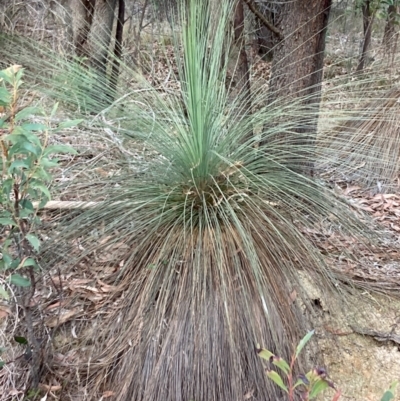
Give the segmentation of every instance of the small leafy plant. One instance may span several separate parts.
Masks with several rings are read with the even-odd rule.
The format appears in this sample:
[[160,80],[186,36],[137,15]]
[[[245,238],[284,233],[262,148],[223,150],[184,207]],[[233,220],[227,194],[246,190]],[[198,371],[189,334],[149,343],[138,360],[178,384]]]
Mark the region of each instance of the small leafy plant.
[[[34,273],[38,266],[37,257],[40,247],[40,241],[37,229],[42,222],[36,211],[50,200],[50,193],[47,187],[52,178],[50,169],[58,166],[58,159],[51,156],[57,153],[75,153],[71,147],[63,145],[48,145],[49,133],[76,125],[80,120],[62,122],[56,129],[52,129],[49,124],[32,122],[32,115],[43,115],[42,110],[36,107],[21,106],[19,96],[23,73],[21,66],[15,65],[0,71],[0,144],[1,148],[0,185],[0,226],[2,230],[1,241],[1,250],[0,271],[7,282],[20,287],[28,287],[34,284]],[[0,297],[8,298],[8,292],[0,285]],[[50,117],[53,117],[57,110],[57,103],[53,108]]]
[[[288,394],[289,401],[294,401],[295,391],[298,388],[301,392],[301,396],[302,400],[306,401],[315,399],[321,392],[328,388],[334,388],[336,391],[331,401],[338,401],[341,395],[341,391],[335,388],[334,383],[327,378],[327,371],[323,368],[315,368],[306,374],[300,374],[295,382],[293,370],[295,363],[301,351],[314,334],[314,331],[309,331],[299,343],[289,365],[284,359],[275,355],[268,350],[257,347],[257,351],[260,357],[268,361],[281,370],[284,374],[285,379],[275,370],[267,369],[267,375],[271,380]],[[394,381],[383,395],[380,401],[392,401],[395,397],[395,391],[399,381]]]
[[382,397],[380,401],[390,401],[394,399],[395,397],[395,391],[398,385],[398,381],[397,380],[393,382],[392,382],[388,390],[386,390]]
[[[23,73],[21,66],[15,65],[0,71],[0,148],[1,154],[0,177],[0,252],[0,277],[2,283],[14,285],[18,290],[18,302],[24,313],[24,319],[26,326],[27,338],[19,336],[14,337],[15,341],[26,346],[24,355],[31,361],[32,388],[37,389],[39,384],[39,375],[41,345],[34,334],[31,306],[31,300],[35,293],[35,274],[39,268],[38,255],[40,248],[39,228],[42,223],[37,211],[49,201],[51,196],[47,186],[52,178],[51,169],[59,165],[58,159],[52,156],[62,153],[76,153],[71,147],[63,145],[49,145],[49,133],[77,125],[82,120],[66,121],[52,129],[50,123],[34,122],[34,116],[45,115],[40,108],[21,105],[19,97]],[[9,294],[4,285],[0,285],[0,298],[9,298]],[[57,104],[52,109],[49,121],[56,114]],[[7,363],[1,359],[0,370]]]
[[[296,380],[294,376],[294,365],[301,351],[311,338],[315,331],[310,331],[299,343],[291,359],[290,364],[280,357],[277,356],[268,350],[258,348],[257,351],[260,357],[268,361],[281,370],[284,375],[284,379],[277,371],[270,369],[267,370],[267,376],[276,384],[288,394],[289,401],[294,401],[295,397],[295,390],[297,389],[301,391],[302,399],[306,401],[315,399],[321,392],[328,388],[332,388],[335,389],[334,383],[327,378],[327,374],[325,368],[315,368],[311,370],[306,374],[300,374]],[[336,401],[340,398],[341,390],[337,390],[331,401]]]

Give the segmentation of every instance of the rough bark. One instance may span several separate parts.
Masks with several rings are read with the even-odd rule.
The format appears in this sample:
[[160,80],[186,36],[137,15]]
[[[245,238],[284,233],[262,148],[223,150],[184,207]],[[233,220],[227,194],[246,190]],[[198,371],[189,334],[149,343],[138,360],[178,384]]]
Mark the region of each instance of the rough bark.
[[110,80],[112,89],[115,94],[117,88],[117,84],[119,75],[120,63],[122,55],[122,49],[123,31],[125,16],[125,0],[118,0],[118,11],[116,32],[115,36],[114,57],[112,67],[111,77]]
[[241,0],[237,1],[234,19],[234,43],[237,48],[238,52],[238,62],[236,71],[235,71],[237,79],[238,85],[242,90],[246,92],[246,97],[250,100],[250,78],[249,65],[246,51],[245,46],[244,23],[244,13],[243,4]]
[[96,0],[95,13],[91,31],[91,38],[93,41],[91,52],[92,65],[102,77],[106,75],[107,63],[114,19],[114,13],[116,9],[117,0]]
[[368,60],[369,51],[371,42],[372,34],[372,27],[374,19],[374,14],[371,8],[371,0],[365,0],[362,5],[363,23],[363,29],[364,35],[363,46],[361,56],[356,71],[360,72],[364,69],[365,65]]
[[294,103],[300,117],[289,117],[294,119],[292,130],[299,133],[297,145],[309,150],[313,145],[314,135],[316,131],[321,91],[326,32],[332,0],[311,1],[307,0],[287,0],[282,2],[276,16],[276,26],[283,33],[284,39],[276,43],[274,50],[274,57],[271,72],[269,95],[269,104],[274,108]]
[[[124,12],[124,0],[72,0],[74,15],[74,42],[76,54],[81,57],[86,57],[85,64],[91,67],[94,77],[91,88],[84,89],[89,96],[88,103],[89,110],[93,112],[98,112],[112,102],[114,97],[119,69],[119,61],[122,51],[122,35]],[[119,17],[117,24],[116,37],[116,42],[114,52],[115,55],[111,73],[109,78],[107,72],[107,67],[111,52],[110,48],[113,26],[118,3]]]
[[[258,54],[266,61],[272,61],[273,57],[274,37],[274,33],[266,27],[257,19],[257,30],[256,34],[257,36],[258,50]],[[262,13],[271,21],[274,21],[274,15],[270,10],[266,10]]]
[[387,18],[382,43],[384,47],[386,55],[393,56],[395,52],[397,44],[398,38],[398,26],[396,23],[396,17],[399,12],[399,6],[395,4],[392,4],[388,6],[387,14]]
[[73,20],[74,42],[75,52],[79,57],[88,56],[88,44],[89,34],[93,21],[94,12],[95,4],[95,0],[72,0]]

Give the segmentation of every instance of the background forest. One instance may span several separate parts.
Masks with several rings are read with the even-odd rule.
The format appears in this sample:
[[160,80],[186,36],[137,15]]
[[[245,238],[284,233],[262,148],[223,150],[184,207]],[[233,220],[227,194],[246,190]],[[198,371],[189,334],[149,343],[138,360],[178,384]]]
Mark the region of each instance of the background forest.
[[[241,400],[313,399],[307,372],[314,368],[315,379],[328,387],[326,398],[348,400],[377,400],[399,375],[399,258],[400,208],[399,175],[400,133],[399,44],[400,4],[398,0],[45,0],[0,0],[0,139],[1,143],[0,276],[0,400],[232,401]],[[271,367],[283,368],[279,358],[263,361],[267,350],[289,362],[300,340],[313,328],[316,334],[293,365],[293,377],[302,381],[294,391],[285,392],[292,380],[271,380]],[[385,399],[393,399],[394,385]]]

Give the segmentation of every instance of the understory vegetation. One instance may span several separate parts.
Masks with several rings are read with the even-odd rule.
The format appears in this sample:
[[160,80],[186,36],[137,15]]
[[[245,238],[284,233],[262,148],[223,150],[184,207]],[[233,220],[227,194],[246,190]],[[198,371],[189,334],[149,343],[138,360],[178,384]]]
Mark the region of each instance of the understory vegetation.
[[[104,400],[189,401],[274,400],[283,398],[286,386],[276,386],[266,375],[257,350],[257,344],[290,362],[294,347],[313,326],[314,315],[306,282],[322,290],[332,302],[348,307],[358,289],[397,297],[399,285],[382,276],[372,280],[362,269],[369,253],[383,254],[397,246],[390,233],[372,216],[345,196],[354,185],[383,195],[398,188],[400,131],[399,94],[395,50],[390,58],[381,57],[356,73],[344,56],[338,63],[325,59],[325,79],[313,85],[296,89],[309,75],[294,80],[272,68],[273,81],[254,66],[243,72],[243,56],[238,28],[232,29],[232,18],[238,16],[238,1],[181,1],[169,9],[161,38],[149,40],[152,50],[139,45],[145,21],[143,13],[133,31],[134,44],[127,39],[109,43],[100,35],[91,39],[100,56],[70,51],[73,46],[68,35],[68,7],[53,10],[54,25],[67,36],[60,49],[56,37],[39,41],[18,31],[17,23],[0,33],[0,63],[24,67],[25,87],[16,86],[15,95],[22,106],[42,104],[53,130],[45,130],[42,117],[31,113],[24,115],[31,125],[22,132],[7,132],[18,113],[2,100],[7,82],[0,83],[0,138],[3,151],[1,229],[2,253],[1,276],[4,322],[0,400]],[[323,366],[317,341],[312,341],[310,354],[297,354],[290,368],[291,379],[311,366]],[[14,189],[26,182],[26,173],[45,163],[41,184],[20,196]],[[7,164],[11,146],[21,173],[13,178],[14,198],[7,180],[14,170]],[[14,240],[12,252],[24,252],[10,265],[6,251],[11,233]],[[280,61],[294,69],[311,56],[294,61],[287,57]],[[333,15],[327,33],[333,37],[340,16]],[[283,81],[276,97],[271,84]],[[153,9],[157,16],[164,10],[157,2]],[[158,27],[154,13],[148,26]],[[59,152],[59,158],[41,158]],[[29,136],[38,126],[37,138]],[[10,269],[18,269],[17,276],[10,275]],[[292,399],[302,396],[293,390]],[[29,155],[31,164],[22,163]]]

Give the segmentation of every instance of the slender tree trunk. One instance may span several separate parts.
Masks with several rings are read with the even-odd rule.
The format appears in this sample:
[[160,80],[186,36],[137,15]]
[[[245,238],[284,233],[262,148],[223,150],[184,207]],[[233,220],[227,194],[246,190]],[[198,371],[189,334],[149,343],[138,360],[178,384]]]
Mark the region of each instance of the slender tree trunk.
[[[261,23],[258,18],[256,20],[257,32],[256,32],[258,47],[258,54],[266,61],[272,61],[273,57],[273,49],[276,42],[275,39],[275,34]],[[260,10],[266,18],[266,19],[270,21],[274,24],[275,19],[275,15],[273,11],[271,11],[264,7],[260,6]]]
[[372,13],[370,0],[365,0],[363,4],[362,3],[363,23],[364,39],[361,57],[358,65],[356,71],[360,72],[364,69],[365,65],[368,60],[369,51],[371,42],[372,34],[372,27],[374,19],[374,14]]
[[398,5],[392,4],[388,6],[387,14],[387,18],[382,43],[384,47],[386,55],[390,57],[394,55],[396,48],[398,37],[398,27],[396,23],[396,17],[398,13]]
[[73,0],[72,3],[73,14],[74,36],[74,43],[75,51],[78,57],[89,56],[88,44],[89,34],[93,21],[94,12],[95,6],[95,0]]
[[91,38],[93,42],[91,53],[92,64],[102,78],[106,76],[107,63],[114,19],[114,14],[118,0],[96,0],[95,15],[91,32]]
[[[274,55],[271,73],[269,93],[269,103],[274,109],[291,105],[296,108],[296,115],[289,117],[293,123],[290,130],[298,133],[296,143],[290,142],[290,146],[298,146],[304,148],[305,161],[308,156],[307,149],[313,148],[315,138],[321,93],[321,83],[322,79],[326,32],[332,0],[320,0],[316,1],[304,0],[287,0],[281,2],[281,6],[276,17],[275,25],[282,33],[283,39],[278,42],[274,49]],[[312,175],[312,163],[308,163],[307,173]],[[278,135],[280,140],[285,140],[286,135],[283,133]]]
[[[245,46],[244,21],[244,9],[242,0],[237,0],[234,19],[234,43],[238,51],[238,61],[235,73],[237,81],[237,85],[246,103],[245,107],[241,108],[247,113],[251,113],[251,96],[250,73],[248,59]],[[244,139],[246,140],[250,138],[253,133],[249,132]]]
[[118,0],[118,12],[116,32],[115,36],[114,57],[112,66],[112,70],[110,80],[111,88],[115,97],[117,86],[119,74],[120,65],[122,54],[122,47],[123,33],[125,14],[125,0]]

